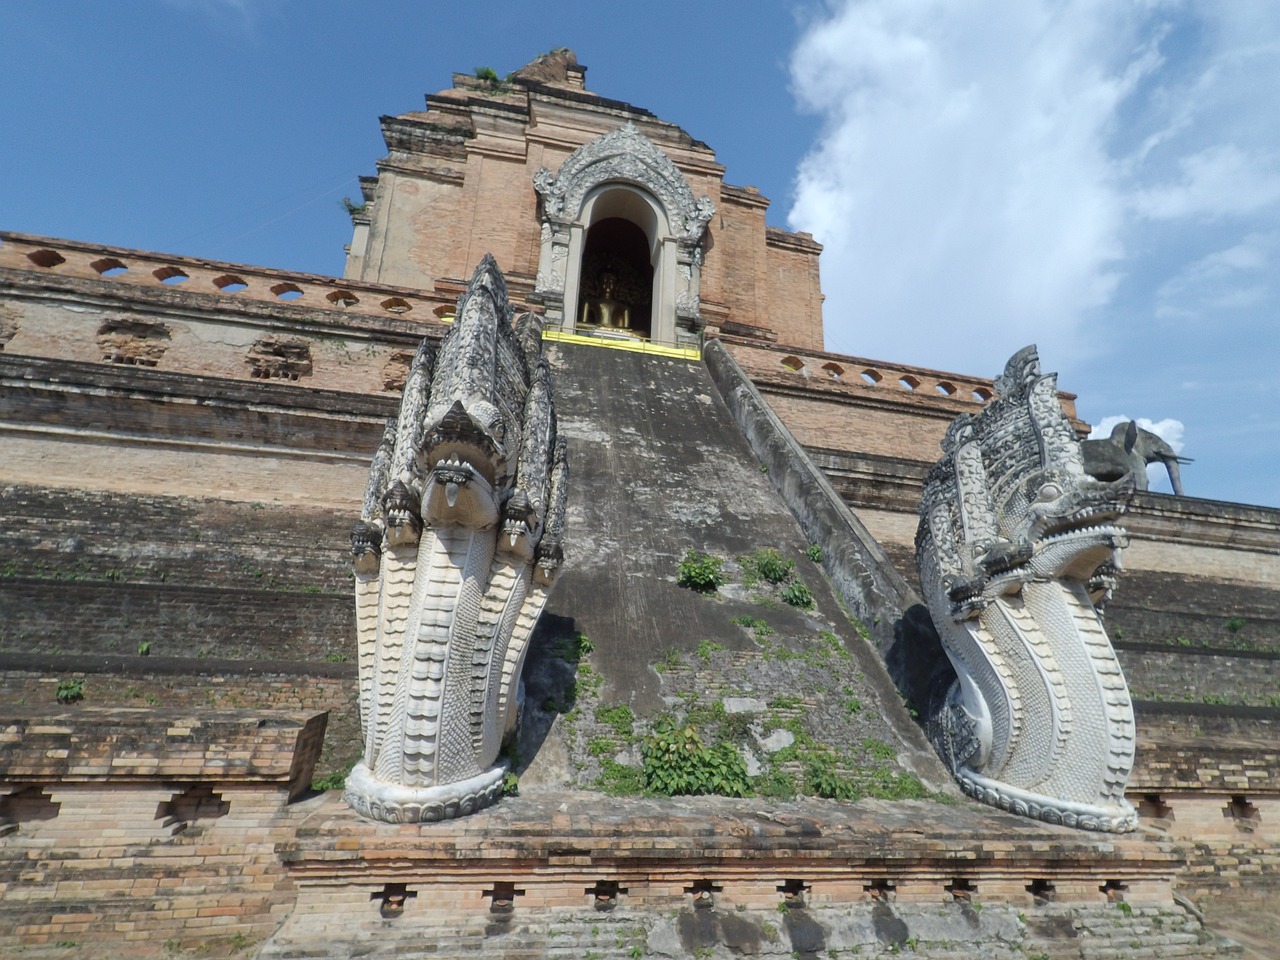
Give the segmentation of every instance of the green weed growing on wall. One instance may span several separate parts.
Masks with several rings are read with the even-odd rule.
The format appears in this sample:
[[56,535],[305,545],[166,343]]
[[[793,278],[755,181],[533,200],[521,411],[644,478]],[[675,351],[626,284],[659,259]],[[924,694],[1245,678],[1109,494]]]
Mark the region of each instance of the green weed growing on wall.
[[724,562],[722,558],[690,549],[678,566],[677,584],[700,593],[713,593],[726,581],[722,568]]
[[712,794],[733,797],[746,797],[752,792],[745,764],[736,747],[725,742],[708,748],[692,725],[678,726],[668,723],[660,725],[642,744],[644,788],[653,793],[667,796]]

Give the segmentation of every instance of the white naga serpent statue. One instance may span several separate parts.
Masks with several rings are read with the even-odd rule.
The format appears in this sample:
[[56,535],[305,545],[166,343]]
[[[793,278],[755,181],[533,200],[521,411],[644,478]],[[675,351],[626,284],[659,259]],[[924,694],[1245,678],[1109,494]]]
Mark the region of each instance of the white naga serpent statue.
[[397,420],[389,422],[373,462],[361,516],[352,533],[363,757],[346,780],[345,800],[363,816],[392,823],[431,821],[466,815],[495,801],[501,793],[506,766],[497,759],[503,739],[517,724],[517,689],[528,641],[560,569],[567,484],[565,445],[557,434],[548,363],[541,353],[541,318],[527,313],[513,321],[504,280],[491,256],[484,257],[458,307],[455,321],[436,353],[424,339],[410,367]]
[[966,793],[980,800],[1027,816],[1086,829],[1121,832],[1134,829],[1137,816],[1123,793],[1134,759],[1135,729],[1129,690],[1097,609],[1111,589],[1127,534],[1115,524],[1134,488],[1132,477],[1104,483],[1086,474],[1079,441],[1060,404],[1054,375],[1041,375],[1034,346],[1016,353],[995,385],[998,396],[980,414],[958,417],[943,440],[944,457],[926,476],[917,537],[917,564],[929,611],[957,676],[941,708],[928,721],[929,734]]

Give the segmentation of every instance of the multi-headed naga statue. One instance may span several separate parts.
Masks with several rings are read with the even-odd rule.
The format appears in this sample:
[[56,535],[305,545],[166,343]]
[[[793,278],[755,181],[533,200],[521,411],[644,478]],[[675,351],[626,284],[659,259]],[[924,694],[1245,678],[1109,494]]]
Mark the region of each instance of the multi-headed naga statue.
[[421,344],[409,370],[398,418],[389,422],[373,462],[361,516],[352,533],[363,757],[347,778],[345,798],[361,815],[388,822],[432,821],[464,815],[494,802],[501,793],[505,767],[497,758],[503,739],[516,725],[518,683],[529,638],[560,569],[567,484],[565,445],[557,434],[548,363],[541,353],[541,318],[527,313],[513,321],[505,282],[492,257],[485,256],[458,305],[455,322],[435,354],[428,339]]
[[1127,534],[1115,524],[1133,488],[1129,478],[1106,484],[1086,475],[1080,444],[1058,401],[1055,375],[1041,376],[1034,346],[1016,353],[995,385],[998,397],[979,414],[958,417],[943,439],[944,456],[926,476],[917,541],[917,564],[930,613],[957,676],[942,705],[927,721],[931,737],[966,792],[980,800],[1041,820],[1095,830],[1133,830],[1137,817],[1123,794],[1134,756],[1135,728],[1128,688],[1096,607],[1110,591]]

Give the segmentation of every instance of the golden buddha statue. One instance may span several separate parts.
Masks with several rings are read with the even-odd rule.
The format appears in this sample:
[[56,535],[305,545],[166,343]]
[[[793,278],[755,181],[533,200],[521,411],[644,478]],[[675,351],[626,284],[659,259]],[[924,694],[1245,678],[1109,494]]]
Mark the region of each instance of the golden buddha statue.
[[613,298],[616,285],[616,278],[610,271],[600,275],[601,297],[585,299],[581,311],[580,324],[619,329],[631,329],[631,305]]

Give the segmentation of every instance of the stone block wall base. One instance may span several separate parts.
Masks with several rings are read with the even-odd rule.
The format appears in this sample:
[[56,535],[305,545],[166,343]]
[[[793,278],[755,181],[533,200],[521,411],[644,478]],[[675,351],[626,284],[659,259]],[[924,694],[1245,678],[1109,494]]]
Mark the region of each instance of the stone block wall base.
[[983,906],[961,901],[931,905],[865,901],[851,906],[811,905],[784,909],[722,905],[659,910],[521,907],[519,897],[512,912],[495,911],[485,905],[462,917],[440,908],[429,896],[410,900],[403,913],[391,920],[381,918],[376,901],[324,909],[310,901],[259,948],[260,960],[361,957],[412,960],[447,956],[619,960],[626,958],[837,957],[993,958],[997,960],[1025,960],[1029,957],[1215,958],[1240,956],[1238,946],[1206,932],[1192,915],[1177,907],[1136,907],[1124,910],[1113,904],[1039,906],[1020,909],[1007,904]]

